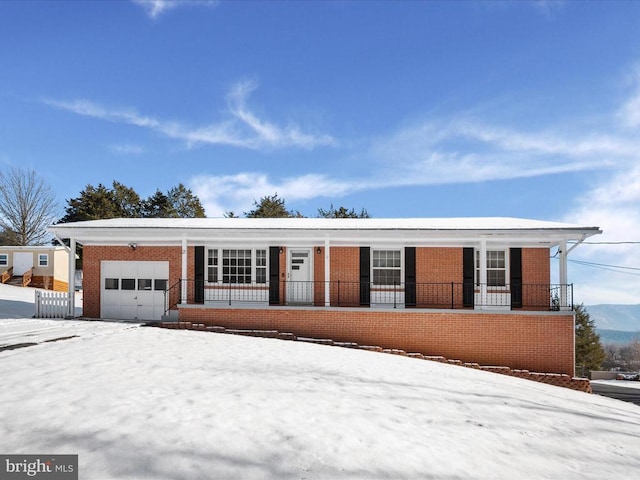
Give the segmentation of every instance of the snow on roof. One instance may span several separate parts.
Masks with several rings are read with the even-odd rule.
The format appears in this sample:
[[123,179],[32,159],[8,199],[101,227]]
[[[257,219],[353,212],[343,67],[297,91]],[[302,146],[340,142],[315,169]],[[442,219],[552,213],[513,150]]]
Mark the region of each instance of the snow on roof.
[[476,231],[499,230],[583,230],[593,234],[600,232],[598,227],[556,222],[504,217],[463,217],[461,218],[380,218],[358,219],[296,218],[122,218],[88,221],[60,224],[49,227],[51,231],[62,229],[212,229],[244,230],[249,229],[286,230],[467,230]]

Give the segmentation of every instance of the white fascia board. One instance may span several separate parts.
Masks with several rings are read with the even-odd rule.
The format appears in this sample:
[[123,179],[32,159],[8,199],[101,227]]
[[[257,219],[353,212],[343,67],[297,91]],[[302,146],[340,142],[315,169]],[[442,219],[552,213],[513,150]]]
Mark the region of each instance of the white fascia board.
[[[209,227],[207,222],[200,223],[200,228],[185,225],[197,225],[198,222],[176,222],[179,227],[174,227],[170,220],[162,219],[148,219],[164,221],[149,222],[147,226],[141,226],[146,222],[119,222],[99,221],[53,226],[48,229],[62,238],[72,238],[85,245],[98,244],[103,245],[136,243],[154,245],[181,244],[183,238],[187,238],[190,245],[200,244],[234,242],[266,243],[276,245],[324,244],[325,239],[333,245],[362,245],[385,242],[418,246],[464,246],[478,243],[483,239],[490,243],[502,243],[522,246],[529,245],[554,246],[563,241],[577,241],[602,232],[596,227],[583,227],[572,225],[558,224],[530,221],[529,225],[507,228],[490,229],[456,228],[410,228],[400,219],[394,228],[384,228],[394,223],[389,219],[382,219],[377,223],[363,223],[367,228],[320,228],[315,220],[306,223],[316,228],[295,228],[296,223],[290,220],[286,223],[252,222],[225,223],[223,228]],[[261,228],[247,228],[247,225],[261,225]],[[357,225],[357,222],[347,222],[344,226]],[[407,219],[418,225],[417,219]],[[323,223],[336,226],[335,222]],[[300,222],[299,226],[304,227],[305,222]],[[285,224],[287,228],[276,226]],[[134,219],[115,219],[120,220],[138,220]]]

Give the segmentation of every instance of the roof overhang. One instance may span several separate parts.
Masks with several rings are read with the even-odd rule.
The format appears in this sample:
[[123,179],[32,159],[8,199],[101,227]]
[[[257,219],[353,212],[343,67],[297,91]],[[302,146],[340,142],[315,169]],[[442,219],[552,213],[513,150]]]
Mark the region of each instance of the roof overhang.
[[332,245],[379,245],[386,244],[422,246],[474,246],[484,240],[490,245],[533,247],[552,247],[564,242],[581,242],[590,236],[603,233],[598,227],[524,219],[495,217],[468,218],[334,219],[291,218],[279,219],[216,218],[192,219],[141,219],[135,218],[100,220],[52,225],[47,229],[59,238],[72,238],[83,245],[127,245],[134,242],[140,245],[179,245],[186,241],[188,245],[201,244],[242,244],[299,245],[328,243]]

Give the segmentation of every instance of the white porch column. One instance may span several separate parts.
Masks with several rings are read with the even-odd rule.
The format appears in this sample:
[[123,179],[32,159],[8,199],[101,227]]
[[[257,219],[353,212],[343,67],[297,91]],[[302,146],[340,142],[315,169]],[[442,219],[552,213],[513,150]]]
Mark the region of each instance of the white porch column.
[[[480,284],[480,309],[488,308],[487,277],[487,242],[484,238],[480,241],[479,258],[479,276],[478,281]],[[474,261],[475,264],[475,258]]]
[[187,298],[188,282],[185,281],[188,280],[188,248],[186,236],[182,238],[182,254],[181,277],[182,282],[181,285],[181,304],[187,304]]
[[70,318],[75,316],[75,272],[76,258],[75,260],[76,252],[76,242],[74,238],[71,238],[70,241],[69,251],[68,268],[68,293],[69,297],[68,310],[67,314]]
[[329,239],[325,239],[324,248],[324,268],[325,290],[325,307],[330,307],[330,293],[331,287],[330,278],[330,244]]
[[560,294],[560,306],[564,308],[568,306],[567,303],[567,291],[568,287],[567,285],[568,281],[567,268],[567,245],[566,241],[562,241],[559,245],[559,272]]

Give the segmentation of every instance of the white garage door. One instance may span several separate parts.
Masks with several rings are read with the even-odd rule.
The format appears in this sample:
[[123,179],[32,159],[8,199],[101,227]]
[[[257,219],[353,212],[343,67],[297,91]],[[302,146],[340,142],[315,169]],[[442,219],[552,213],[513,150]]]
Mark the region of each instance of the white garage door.
[[140,320],[160,320],[165,310],[165,297],[164,293],[168,286],[169,270],[169,262],[163,262],[101,261],[101,318]]

